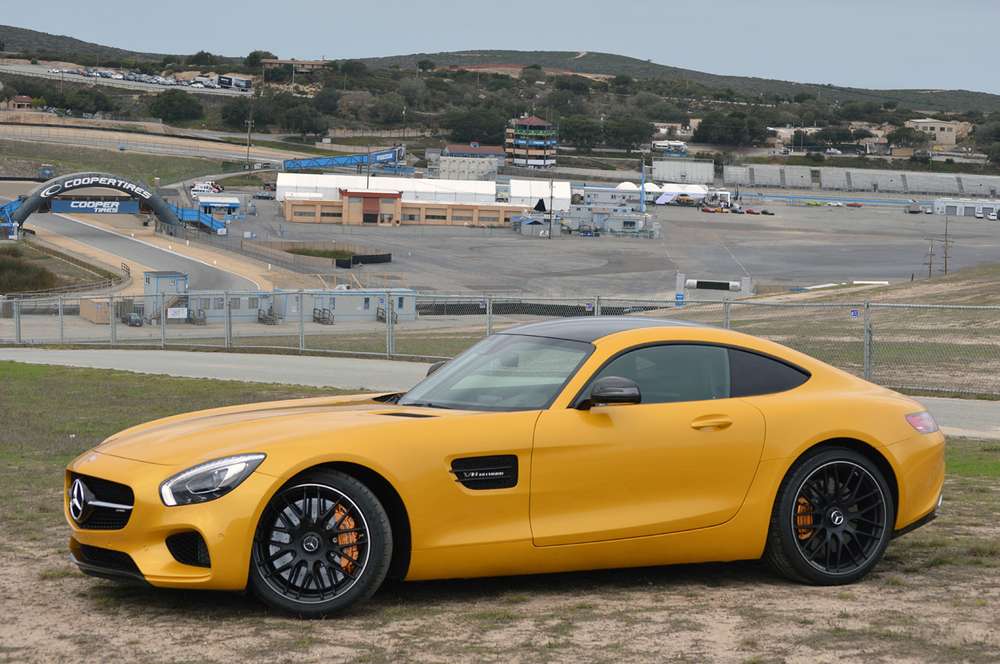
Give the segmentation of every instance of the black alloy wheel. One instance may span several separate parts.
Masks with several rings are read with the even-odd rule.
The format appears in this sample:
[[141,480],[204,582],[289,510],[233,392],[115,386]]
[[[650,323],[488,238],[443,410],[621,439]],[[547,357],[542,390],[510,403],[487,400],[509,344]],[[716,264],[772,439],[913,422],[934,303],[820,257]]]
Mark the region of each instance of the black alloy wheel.
[[826,448],[809,456],[788,474],[783,484],[776,502],[765,556],[778,571],[793,579],[817,584],[834,585],[856,581],[869,572],[882,556],[892,534],[895,516],[893,499],[882,473],[868,458],[850,449]]
[[253,542],[250,582],[252,588],[267,604],[305,616],[323,616],[372,595],[385,578],[392,549],[391,529],[385,511],[369,489],[352,477],[334,471],[313,471],[297,478],[277,492],[262,513]]

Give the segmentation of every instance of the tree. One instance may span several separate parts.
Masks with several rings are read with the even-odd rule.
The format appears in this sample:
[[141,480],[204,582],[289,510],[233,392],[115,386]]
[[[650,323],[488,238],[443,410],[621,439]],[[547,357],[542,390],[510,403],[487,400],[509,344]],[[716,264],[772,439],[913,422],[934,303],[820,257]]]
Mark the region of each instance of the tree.
[[646,121],[629,117],[612,119],[605,124],[604,134],[606,143],[611,146],[624,148],[629,152],[650,140],[653,130],[652,125]]
[[536,82],[545,80],[545,73],[540,65],[535,64],[524,67],[521,71],[520,78],[524,81],[530,84],[534,84]]
[[400,94],[394,93],[390,93],[376,98],[370,109],[370,113],[373,119],[383,124],[396,124],[401,122],[405,116],[405,100]]
[[478,108],[465,111],[457,111],[447,114],[444,119],[444,126],[449,128],[452,140],[461,143],[468,143],[476,141],[486,144],[499,144],[503,142],[505,133],[506,117],[501,111],[491,108]]
[[580,115],[574,115],[565,118],[561,121],[559,129],[561,140],[574,146],[581,151],[588,152],[596,145],[602,141],[602,128],[600,123],[592,118]]
[[436,64],[432,60],[428,59],[422,59],[417,62],[417,68],[422,72],[427,72],[432,71],[436,68]]
[[406,101],[407,105],[414,107],[419,105],[425,97],[427,93],[427,88],[422,80],[415,78],[408,78],[401,81],[398,88],[399,92]]
[[364,62],[353,60],[347,60],[340,64],[340,72],[350,78],[355,79],[363,78],[368,75],[368,69]]
[[998,142],[993,144],[986,148],[986,153],[990,162],[996,165],[1000,165],[1000,142]]
[[590,94],[590,80],[584,77],[575,75],[560,75],[555,78],[555,87],[559,90],[567,91],[579,96],[585,96]]
[[[250,111],[250,101],[245,98],[235,98],[226,102],[223,106],[220,112],[223,123],[228,127],[239,129],[245,129],[245,122],[249,119]],[[255,123],[259,125],[261,124],[255,117]]]
[[815,143],[828,144],[853,142],[853,133],[849,127],[845,126],[830,126],[822,129],[814,134],[812,138]]
[[815,100],[816,98],[814,94],[802,92],[794,95],[793,99],[795,103],[804,103],[808,101]]
[[313,106],[320,112],[329,115],[333,115],[337,113],[339,104],[340,95],[334,87],[330,86],[321,89],[313,98]]
[[549,94],[545,100],[545,105],[552,109],[561,116],[568,115],[579,115],[585,113],[585,107],[583,99],[572,92],[565,90],[556,90]]
[[289,109],[283,114],[282,121],[282,126],[288,131],[303,134],[318,134],[326,131],[328,124],[325,118],[312,106],[304,103]]
[[152,115],[168,122],[198,119],[204,116],[204,110],[202,104],[196,96],[180,90],[168,90],[157,95],[149,104],[149,110]]
[[630,76],[619,74],[614,77],[610,82],[611,88],[614,92],[621,94],[631,94],[634,81]]
[[926,146],[929,142],[929,136],[921,131],[913,128],[904,126],[894,130],[888,134],[886,138],[892,146],[899,147],[904,147],[917,148]]
[[244,59],[244,65],[249,68],[256,69],[260,67],[262,59],[277,59],[277,55],[265,50],[254,50],[247,55]]
[[194,65],[209,66],[219,64],[222,60],[221,56],[218,56],[206,51],[202,50],[186,58],[186,63],[190,65]]

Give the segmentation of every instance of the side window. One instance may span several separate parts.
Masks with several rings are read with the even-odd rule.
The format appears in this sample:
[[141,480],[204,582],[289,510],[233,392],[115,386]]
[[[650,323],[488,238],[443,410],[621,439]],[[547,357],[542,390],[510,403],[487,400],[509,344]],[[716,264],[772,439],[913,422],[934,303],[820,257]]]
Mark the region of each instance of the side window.
[[731,384],[731,393],[733,397],[741,397],[775,393],[790,390],[806,382],[810,376],[807,372],[773,359],[751,352],[729,348]]
[[668,344],[634,349],[616,358],[598,372],[594,379],[610,376],[616,376],[631,379],[639,385],[643,404],[709,400],[730,397],[730,364],[726,347],[689,344]]

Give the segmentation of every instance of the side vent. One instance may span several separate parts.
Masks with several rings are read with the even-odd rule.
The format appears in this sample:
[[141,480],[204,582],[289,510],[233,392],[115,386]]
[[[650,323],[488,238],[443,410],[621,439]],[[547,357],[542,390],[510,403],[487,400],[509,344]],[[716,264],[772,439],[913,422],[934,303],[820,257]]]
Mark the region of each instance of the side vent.
[[518,460],[516,455],[498,455],[494,456],[473,457],[452,460],[451,471],[459,482],[466,488],[476,490],[511,488],[517,485],[518,477]]

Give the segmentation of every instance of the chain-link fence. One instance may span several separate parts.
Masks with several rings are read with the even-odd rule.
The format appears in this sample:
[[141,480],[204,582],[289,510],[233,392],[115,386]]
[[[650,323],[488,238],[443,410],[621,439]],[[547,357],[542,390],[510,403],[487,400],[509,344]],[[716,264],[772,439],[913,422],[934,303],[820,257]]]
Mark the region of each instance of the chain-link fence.
[[58,344],[166,348],[204,348],[434,360],[451,358],[485,337],[518,325],[566,317],[631,316],[686,320],[731,329],[775,341],[888,387],[967,395],[1000,395],[1000,306],[851,303],[769,302],[756,300],[684,301],[601,297],[549,298],[464,295],[416,294],[407,290],[334,290],[322,291],[224,292],[185,294],[63,296],[0,301],[0,345]]

